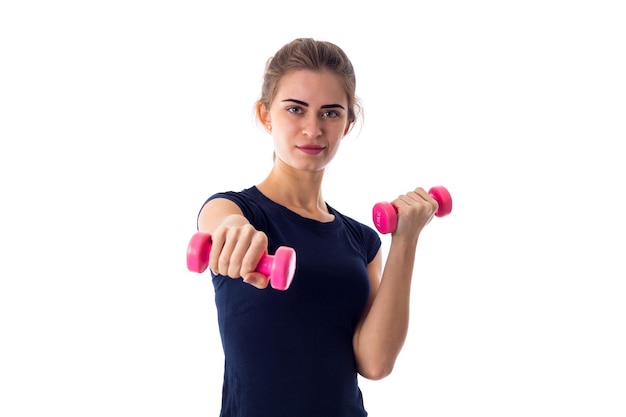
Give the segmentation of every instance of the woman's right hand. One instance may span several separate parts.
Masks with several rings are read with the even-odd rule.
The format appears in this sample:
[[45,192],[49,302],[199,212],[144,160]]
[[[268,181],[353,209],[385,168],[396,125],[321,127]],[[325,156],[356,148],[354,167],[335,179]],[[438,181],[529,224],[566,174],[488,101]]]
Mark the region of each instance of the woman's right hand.
[[214,273],[235,279],[242,278],[245,282],[262,290],[267,287],[269,280],[267,276],[255,271],[256,267],[263,255],[267,253],[268,238],[265,233],[255,229],[243,214],[237,205],[228,199],[216,198],[206,203],[201,210],[198,220],[198,230],[211,234],[212,247],[209,256],[209,267]]
[[233,215],[226,218],[212,233],[212,246],[209,261],[209,267],[215,273],[235,279],[243,278],[244,282],[261,289],[267,288],[269,280],[267,276],[255,271],[256,267],[261,259],[267,252],[268,239],[265,233],[257,230],[246,220],[244,225],[238,215]]

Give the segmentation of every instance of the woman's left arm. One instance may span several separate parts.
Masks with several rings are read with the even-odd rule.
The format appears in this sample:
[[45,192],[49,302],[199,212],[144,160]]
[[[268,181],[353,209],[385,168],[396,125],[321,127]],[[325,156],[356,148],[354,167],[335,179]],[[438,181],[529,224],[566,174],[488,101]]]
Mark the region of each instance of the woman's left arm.
[[438,208],[437,204],[423,189],[419,188],[399,198],[392,203],[398,211],[398,226],[392,237],[387,259],[383,270],[382,254],[380,250],[368,266],[370,282],[370,296],[362,317],[355,330],[353,341],[357,370],[363,377],[370,379],[382,379],[390,374],[405,341],[408,330],[411,284],[418,240],[421,231],[430,220]]
[[354,333],[353,344],[357,366],[357,370],[363,377],[376,380],[384,378],[390,374],[403,345],[408,331],[410,294],[415,247],[411,250],[410,245],[404,248],[390,248],[389,257],[385,266],[384,277],[381,281],[382,254],[380,251],[368,266],[371,290],[368,305],[362,318]]

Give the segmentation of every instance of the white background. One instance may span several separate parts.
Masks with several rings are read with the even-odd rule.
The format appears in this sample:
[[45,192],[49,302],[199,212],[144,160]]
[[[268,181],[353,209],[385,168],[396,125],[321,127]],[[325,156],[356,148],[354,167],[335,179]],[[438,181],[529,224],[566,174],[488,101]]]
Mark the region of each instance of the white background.
[[418,186],[447,185],[455,201],[451,216],[433,221],[421,237],[412,293],[413,308],[409,336],[393,374],[381,381],[361,383],[370,416],[463,416],[626,416],[626,269],[624,265],[624,142],[626,138],[626,16],[615,1],[488,1],[406,2],[225,2],[128,0],[101,2],[4,1],[0,9],[0,198],[0,416],[218,416],[223,362],[210,278],[186,271],[185,252],[199,206],[212,192],[247,187],[260,181],[271,167],[271,139],[254,123],[252,115],[266,58],[294,37],[309,36],[339,44],[353,60],[365,113],[363,128],[346,139],[325,181],[325,199],[339,210],[369,224],[371,206]]

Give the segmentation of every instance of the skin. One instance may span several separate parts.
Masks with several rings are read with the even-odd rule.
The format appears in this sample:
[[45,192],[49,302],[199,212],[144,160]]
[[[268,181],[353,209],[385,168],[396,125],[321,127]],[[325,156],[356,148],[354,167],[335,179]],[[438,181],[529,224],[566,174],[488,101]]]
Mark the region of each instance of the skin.
[[[322,196],[322,183],[325,171],[337,152],[351,125],[347,115],[348,99],[337,76],[327,71],[298,70],[285,75],[269,108],[261,104],[257,104],[257,117],[273,138],[275,153],[274,164],[269,174],[257,187],[268,198],[303,216],[323,222],[333,221]],[[369,379],[381,379],[390,374],[406,338],[409,318],[410,291],[417,245],[420,233],[432,218],[438,207],[436,201],[422,188],[417,188],[392,201],[398,212],[398,226],[392,237],[386,265],[380,250],[368,267],[371,289],[369,300],[352,338],[358,373]],[[253,270],[267,249],[267,235],[253,228],[235,204],[225,199],[215,199],[205,205],[199,217],[199,230],[212,234],[212,247],[209,266],[214,272],[236,279],[240,278],[261,290],[269,286],[267,277]]]

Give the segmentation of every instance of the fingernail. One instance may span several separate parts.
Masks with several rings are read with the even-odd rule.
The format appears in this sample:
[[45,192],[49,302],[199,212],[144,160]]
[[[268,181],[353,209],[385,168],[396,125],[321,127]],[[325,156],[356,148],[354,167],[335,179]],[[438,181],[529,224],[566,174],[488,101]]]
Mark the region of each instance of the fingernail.
[[244,282],[251,285],[255,286],[257,284],[258,280],[255,276],[251,277],[243,278]]

